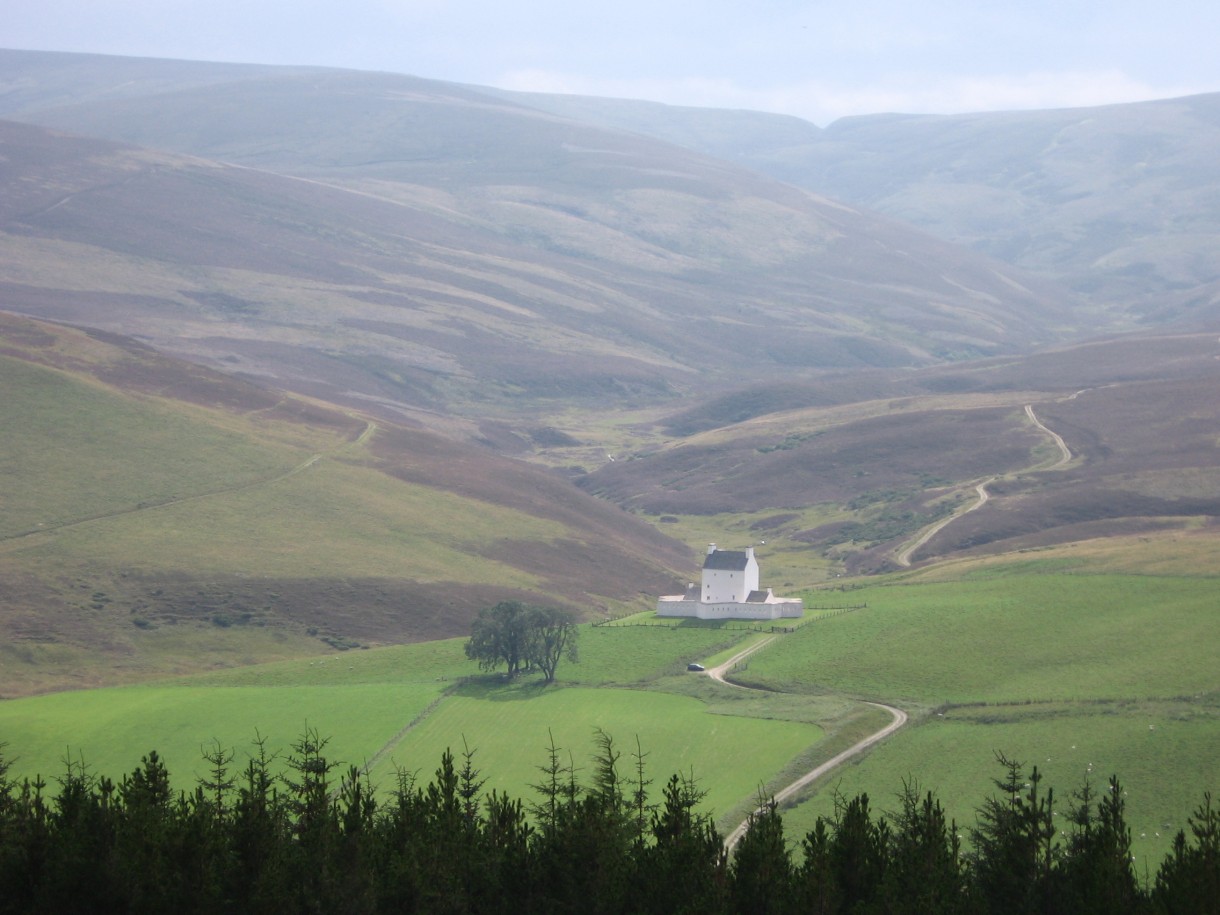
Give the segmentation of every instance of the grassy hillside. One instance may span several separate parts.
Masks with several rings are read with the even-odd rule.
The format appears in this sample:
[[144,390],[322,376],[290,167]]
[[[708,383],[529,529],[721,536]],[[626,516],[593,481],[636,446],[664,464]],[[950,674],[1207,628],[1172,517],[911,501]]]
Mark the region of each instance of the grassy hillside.
[[4,632],[3,694],[145,678],[156,674],[317,652],[327,644],[342,647],[443,637],[465,631],[474,611],[507,596],[559,602],[588,614],[631,603],[673,583],[670,567],[684,561],[687,550],[619,511],[590,499],[554,475],[425,434],[283,396],[166,358],[131,342],[9,316],[0,318],[0,426],[6,430],[0,450],[0,625]]

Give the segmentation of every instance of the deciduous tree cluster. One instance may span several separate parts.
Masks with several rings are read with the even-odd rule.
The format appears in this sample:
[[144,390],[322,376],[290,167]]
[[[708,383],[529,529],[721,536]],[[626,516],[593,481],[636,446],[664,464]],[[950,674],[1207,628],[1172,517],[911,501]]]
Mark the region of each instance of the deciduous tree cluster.
[[537,669],[542,673],[547,684],[554,681],[559,662],[564,659],[574,662],[578,659],[576,618],[569,612],[558,608],[527,605],[516,601],[502,601],[493,607],[482,610],[473,623],[470,637],[465,645],[466,658],[478,661],[481,670],[494,670],[504,663],[509,679],[524,670]]
[[934,796],[907,784],[893,813],[878,816],[865,795],[839,800],[834,817],[819,820],[793,852],[774,802],[761,805],[731,856],[701,803],[702,795],[691,779],[673,775],[653,804],[642,750],[625,766],[610,737],[598,731],[598,749],[584,784],[562,750],[551,745],[530,804],[484,788],[472,752],[444,754],[431,782],[401,770],[393,787],[380,797],[355,766],[335,779],[337,764],[325,755],[327,741],[308,731],[294,745],[281,774],[260,740],[242,769],[233,769],[234,753],[217,746],[204,754],[210,769],[192,790],[175,792],[156,752],[116,784],[70,762],[53,792],[42,779],[13,781],[0,757],[0,912],[549,913],[956,913],[1214,913],[1220,911],[1220,816],[1207,796],[1155,875],[1142,883],[1134,873],[1120,787],[1115,779],[1097,793],[1087,784],[1075,793],[1066,830],[1054,828],[1052,793],[1008,759],[996,794],[981,805],[968,852]]

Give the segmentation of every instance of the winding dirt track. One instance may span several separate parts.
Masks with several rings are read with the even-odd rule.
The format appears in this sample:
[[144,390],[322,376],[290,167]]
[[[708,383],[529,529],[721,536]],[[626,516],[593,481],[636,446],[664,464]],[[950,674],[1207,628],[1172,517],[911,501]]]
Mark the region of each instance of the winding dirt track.
[[[1045,468],[1039,468],[1045,470],[1056,469],[1066,465],[1072,460],[1072,454],[1062,437],[1043,424],[1035,415],[1032,404],[1027,404],[1024,409],[1028,417],[1037,428],[1052,438],[1060,451],[1060,456],[1059,460]],[[1082,392],[1077,392],[1067,399],[1072,400]]]
[[[929,527],[914,541],[902,548],[894,557],[897,564],[903,567],[910,567],[912,554],[923,546],[948,525],[984,505],[988,501],[989,497],[986,487],[996,480],[995,475],[975,485],[977,500]],[[1065,466],[1072,461],[1073,455],[1063,438],[1041,422],[1036,415],[1031,404],[1025,404],[1024,412],[1035,427],[1052,439],[1059,450],[1060,456],[1056,461],[1048,465],[1027,468],[1026,472],[1054,470]],[[1083,392],[1078,391],[1066,399],[1073,399]]]
[[[890,723],[800,777],[774,794],[773,799],[776,803],[781,802],[901,728],[908,720],[907,714],[900,709],[879,703],[868,703],[891,713],[892,719]],[[772,643],[778,636],[771,635],[742,650],[723,663],[707,671],[707,675],[718,682],[730,687],[740,689],[752,689],[725,678],[740,662]],[[733,830],[725,840],[725,849],[731,852],[747,830],[749,822],[748,818]]]
[[986,487],[995,480],[994,476],[974,486],[978,497],[976,501],[962,508],[926,529],[916,540],[905,547],[895,556],[896,564],[908,568],[911,564],[910,556],[950,523],[979,508],[987,502],[989,497]]

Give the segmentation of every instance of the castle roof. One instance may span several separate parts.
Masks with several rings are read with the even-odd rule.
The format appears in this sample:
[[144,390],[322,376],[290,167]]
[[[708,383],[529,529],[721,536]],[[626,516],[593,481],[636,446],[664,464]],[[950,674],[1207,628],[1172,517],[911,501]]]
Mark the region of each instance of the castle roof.
[[729,571],[745,571],[750,557],[748,552],[742,551],[721,550],[717,549],[708,553],[702,568],[706,570]]

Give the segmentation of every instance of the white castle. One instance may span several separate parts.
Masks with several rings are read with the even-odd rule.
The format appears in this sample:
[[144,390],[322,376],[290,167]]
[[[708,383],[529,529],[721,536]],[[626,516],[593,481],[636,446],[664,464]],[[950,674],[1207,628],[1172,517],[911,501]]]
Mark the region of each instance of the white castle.
[[659,597],[657,615],[668,617],[693,617],[701,619],[773,619],[803,616],[803,603],[800,598],[781,598],[774,595],[771,589],[759,590],[759,568],[752,546],[743,551],[720,550],[714,543],[709,545],[702,571],[701,585],[688,584],[685,594]]

